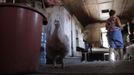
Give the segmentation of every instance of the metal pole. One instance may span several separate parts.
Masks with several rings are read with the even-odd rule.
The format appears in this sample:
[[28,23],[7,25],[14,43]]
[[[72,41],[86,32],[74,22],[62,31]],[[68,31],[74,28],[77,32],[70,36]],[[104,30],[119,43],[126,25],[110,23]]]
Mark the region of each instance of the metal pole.
[[71,52],[72,55],[70,56],[74,57],[73,44],[73,37],[72,24],[72,16],[71,19],[71,51],[72,53]]
[[131,35],[129,23],[128,21],[127,24],[128,34],[127,38],[128,40],[126,41],[130,42],[130,33]]

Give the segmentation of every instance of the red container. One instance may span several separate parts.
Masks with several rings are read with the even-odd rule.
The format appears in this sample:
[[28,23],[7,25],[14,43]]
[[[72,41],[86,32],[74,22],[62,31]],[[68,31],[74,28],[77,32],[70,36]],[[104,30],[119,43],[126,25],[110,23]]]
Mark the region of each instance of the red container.
[[40,45],[41,37],[42,23],[43,19],[43,15],[39,12],[36,10],[32,8],[20,5],[12,4],[0,4],[0,44],[0,74],[7,73],[5,74],[18,73],[23,73],[32,72],[37,69],[39,58]]

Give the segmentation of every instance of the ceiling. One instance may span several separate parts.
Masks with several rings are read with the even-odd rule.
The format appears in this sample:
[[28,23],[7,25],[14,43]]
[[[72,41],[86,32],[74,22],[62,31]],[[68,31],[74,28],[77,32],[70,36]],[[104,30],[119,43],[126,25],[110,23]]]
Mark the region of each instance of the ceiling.
[[[134,15],[134,10],[133,12],[134,4],[134,0],[62,0],[64,4],[65,7],[69,10],[71,14],[76,16],[79,21],[80,21],[83,26],[85,26],[92,23],[98,22],[105,21],[109,16],[107,11],[111,9],[117,10],[116,11],[117,15],[121,17],[123,20],[124,16],[126,18],[132,18]],[[102,13],[102,9],[104,12],[106,13]]]

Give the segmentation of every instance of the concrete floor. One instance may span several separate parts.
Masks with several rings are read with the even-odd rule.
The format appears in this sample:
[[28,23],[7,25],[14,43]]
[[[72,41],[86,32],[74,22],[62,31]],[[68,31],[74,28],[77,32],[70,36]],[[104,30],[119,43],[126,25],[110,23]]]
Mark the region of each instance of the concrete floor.
[[[134,75],[134,61],[118,61],[113,63],[108,61],[99,61],[87,62],[83,63],[78,60],[78,58],[68,58],[64,60],[66,63],[65,62],[65,66],[63,70],[60,66],[59,64],[59,67],[55,68],[51,65],[44,65],[40,66],[38,70],[36,70],[38,71],[32,74],[26,74],[29,75]],[[69,61],[67,62],[65,61]]]

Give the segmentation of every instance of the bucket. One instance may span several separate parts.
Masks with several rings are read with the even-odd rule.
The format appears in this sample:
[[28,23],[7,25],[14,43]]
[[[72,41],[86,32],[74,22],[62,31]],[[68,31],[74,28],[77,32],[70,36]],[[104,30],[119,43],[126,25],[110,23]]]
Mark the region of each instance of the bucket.
[[0,49],[0,74],[8,74],[23,73],[27,73],[32,72],[36,70],[39,64],[39,54],[41,42],[41,37],[43,18],[44,17],[43,14],[36,10],[32,8],[20,5],[14,4],[0,4],[0,44],[1,42]]

